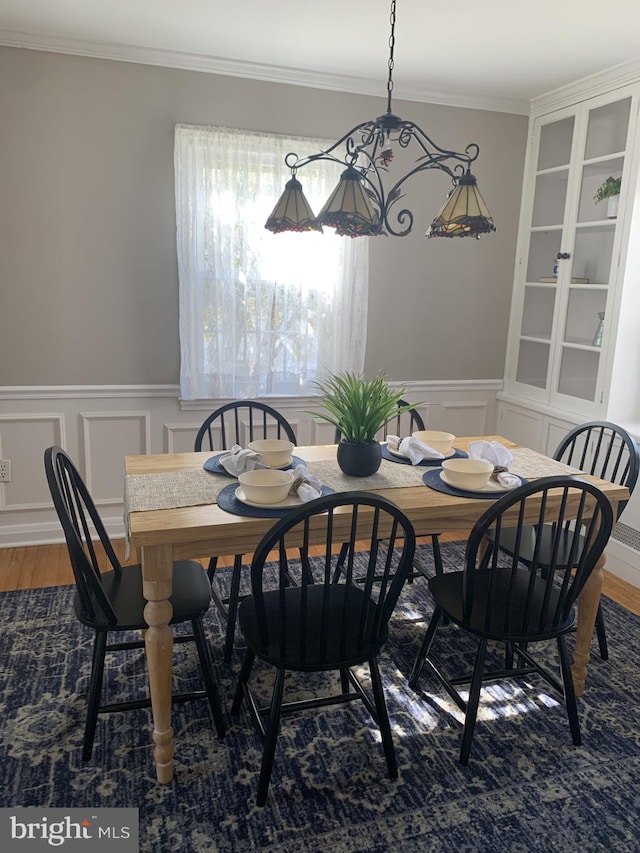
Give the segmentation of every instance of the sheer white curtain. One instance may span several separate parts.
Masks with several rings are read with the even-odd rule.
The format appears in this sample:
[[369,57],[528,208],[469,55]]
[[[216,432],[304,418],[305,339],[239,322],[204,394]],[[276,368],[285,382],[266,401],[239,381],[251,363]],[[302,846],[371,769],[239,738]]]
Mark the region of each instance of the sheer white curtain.
[[[263,226],[290,176],[283,159],[290,150],[302,156],[328,147],[328,140],[286,137],[215,127],[176,125],[174,153],[181,348],[181,394],[183,399],[231,397],[235,398],[314,393],[313,381],[340,370],[363,371],[366,337],[368,265],[367,238],[337,237],[333,232],[274,235]],[[304,168],[298,175],[310,204],[317,213],[339,179],[340,167],[325,162]]]

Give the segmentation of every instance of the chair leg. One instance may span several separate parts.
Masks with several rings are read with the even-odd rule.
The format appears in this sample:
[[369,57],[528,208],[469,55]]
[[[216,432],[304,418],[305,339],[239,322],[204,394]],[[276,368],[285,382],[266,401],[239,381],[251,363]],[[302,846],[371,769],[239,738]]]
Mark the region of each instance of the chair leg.
[[507,642],[505,646],[505,669],[512,669],[514,661],[514,648],[512,643]]
[[562,635],[557,638],[557,642],[560,660],[564,688],[566,709],[569,721],[573,744],[577,746],[581,745],[581,737],[575,692],[569,657],[567,650],[565,635]]
[[242,555],[235,555],[232,576],[231,587],[228,604],[228,611],[224,653],[224,662],[229,663],[232,657],[237,613],[239,602],[242,562]]
[[92,664],[84,737],[82,759],[87,762],[91,759],[99,710],[102,689],[107,639],[107,632],[97,631],[94,637]]
[[476,721],[482,683],[487,644],[487,639],[481,639],[478,647],[474,669],[468,699],[460,755],[460,763],[464,766],[468,765],[473,737]]
[[376,659],[369,659],[369,665],[371,677],[372,690],[375,702],[378,719],[378,723],[381,733],[382,742],[390,779],[396,779],[398,776],[397,765],[390,724],[383,690],[381,677]]
[[209,564],[207,569],[207,573],[210,583],[214,582],[213,581],[217,567],[218,556],[210,557]]
[[245,655],[238,680],[231,710],[232,715],[238,715],[244,698],[244,685],[248,682],[255,659],[255,655],[249,648]]
[[609,656],[604,617],[601,604],[599,604],[596,619],[595,625],[599,647],[601,658],[604,660],[608,660]]
[[435,571],[436,575],[442,575],[444,572],[442,557],[439,539],[439,534],[432,534],[432,546]]
[[423,641],[414,661],[413,667],[408,682],[409,687],[415,690],[423,668],[425,660],[429,652],[443,613],[440,608],[436,607],[433,614],[426,632]]
[[350,692],[350,682],[347,669],[341,667],[340,671],[341,693],[346,694]]
[[[444,570],[441,550],[440,545],[439,534],[432,534],[432,547],[435,571],[436,576],[444,574]],[[443,627],[449,624],[449,619],[443,615],[442,620]]]
[[343,543],[340,550],[339,555],[336,562],[336,568],[335,566],[333,581],[338,582],[346,559],[348,554],[349,544],[347,543]]
[[280,722],[281,710],[285,678],[285,670],[279,669],[276,675],[268,723],[265,734],[263,753],[257,796],[257,806],[265,806],[272,770]]
[[217,689],[212,673],[213,664],[201,617],[191,622],[206,691],[218,737],[224,738],[226,731]]

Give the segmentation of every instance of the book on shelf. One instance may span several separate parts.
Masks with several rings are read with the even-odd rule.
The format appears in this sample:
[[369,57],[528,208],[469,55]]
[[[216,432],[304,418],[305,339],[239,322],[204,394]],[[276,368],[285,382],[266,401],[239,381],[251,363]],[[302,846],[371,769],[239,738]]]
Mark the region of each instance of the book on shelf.
[[[590,283],[590,278],[572,277],[570,284],[586,284]],[[550,276],[548,277],[540,277],[539,280],[540,283],[557,283],[557,276]]]

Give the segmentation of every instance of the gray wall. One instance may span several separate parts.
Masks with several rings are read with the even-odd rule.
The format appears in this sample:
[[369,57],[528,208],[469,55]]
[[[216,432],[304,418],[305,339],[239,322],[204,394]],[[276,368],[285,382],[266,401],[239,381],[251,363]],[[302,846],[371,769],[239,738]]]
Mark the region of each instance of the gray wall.
[[[336,138],[356,123],[385,111],[384,85],[379,99],[171,69],[0,47],[0,385],[178,384],[179,378],[178,300],[173,181],[173,128],[176,122],[214,124],[266,131]],[[443,147],[459,150],[474,140],[482,149],[475,173],[499,231],[480,240],[426,240],[423,234],[450,188],[444,175],[433,172],[416,177],[407,189],[407,203],[417,217],[413,234],[406,238],[375,238],[370,241],[370,293],[366,371],[384,370],[393,380],[498,379],[503,371],[527,127],[527,117],[397,101],[394,111],[417,122]]]

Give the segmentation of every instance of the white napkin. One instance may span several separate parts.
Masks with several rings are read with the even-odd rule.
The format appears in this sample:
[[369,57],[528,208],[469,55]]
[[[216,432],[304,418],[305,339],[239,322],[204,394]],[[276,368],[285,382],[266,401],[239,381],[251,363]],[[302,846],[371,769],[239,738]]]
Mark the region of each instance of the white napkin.
[[258,468],[268,468],[260,454],[248,448],[244,449],[239,445],[234,445],[231,450],[223,454],[218,457],[219,464],[230,474],[234,476]]
[[387,443],[389,447],[410,459],[412,465],[417,465],[422,461],[426,459],[444,459],[444,455],[416,438],[412,436],[402,439],[398,436],[394,435],[387,435]]
[[298,496],[302,502],[307,502],[319,498],[322,494],[322,485],[318,478],[310,474],[305,464],[298,464],[294,470],[294,480],[290,489],[290,493]]
[[513,455],[509,449],[497,441],[478,440],[469,444],[468,450],[470,458],[487,460],[496,467],[507,469],[503,471],[494,472],[493,478],[497,480],[504,488],[515,488],[521,484],[520,478],[508,472],[513,460]]

